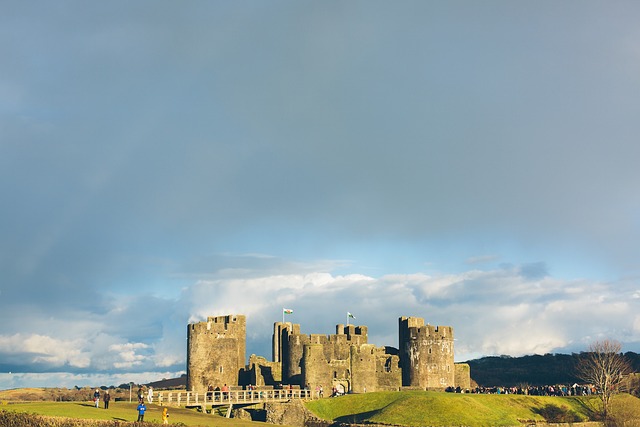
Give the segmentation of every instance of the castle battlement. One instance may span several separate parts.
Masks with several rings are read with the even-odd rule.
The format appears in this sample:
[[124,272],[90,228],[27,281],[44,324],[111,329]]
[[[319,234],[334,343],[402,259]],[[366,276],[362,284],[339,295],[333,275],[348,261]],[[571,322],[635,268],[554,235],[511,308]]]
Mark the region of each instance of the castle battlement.
[[243,315],[226,315],[224,316],[208,317],[206,321],[190,324],[189,325],[189,333],[193,333],[197,331],[198,334],[236,334],[241,333],[246,327],[246,317]]

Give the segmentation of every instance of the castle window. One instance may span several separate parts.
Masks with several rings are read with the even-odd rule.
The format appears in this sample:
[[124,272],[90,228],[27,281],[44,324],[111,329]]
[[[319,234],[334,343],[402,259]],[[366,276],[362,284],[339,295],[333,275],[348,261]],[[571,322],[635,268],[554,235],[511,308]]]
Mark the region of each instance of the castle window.
[[334,379],[337,378],[337,371],[334,371],[333,373],[333,377]]
[[222,373],[223,373],[223,366],[220,366],[219,368],[219,372]]
[[385,364],[384,368],[385,372],[391,372],[391,358],[388,358],[385,363]]

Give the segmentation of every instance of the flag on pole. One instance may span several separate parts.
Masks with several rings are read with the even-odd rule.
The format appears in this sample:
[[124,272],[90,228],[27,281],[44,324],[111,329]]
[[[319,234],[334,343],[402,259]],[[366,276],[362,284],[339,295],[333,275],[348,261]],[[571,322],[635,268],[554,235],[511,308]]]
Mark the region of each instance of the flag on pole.
[[352,314],[349,312],[347,314],[348,318],[351,318],[356,319],[356,317]]
[[293,314],[293,309],[291,309],[283,308],[282,313],[282,323],[285,323],[285,314]]

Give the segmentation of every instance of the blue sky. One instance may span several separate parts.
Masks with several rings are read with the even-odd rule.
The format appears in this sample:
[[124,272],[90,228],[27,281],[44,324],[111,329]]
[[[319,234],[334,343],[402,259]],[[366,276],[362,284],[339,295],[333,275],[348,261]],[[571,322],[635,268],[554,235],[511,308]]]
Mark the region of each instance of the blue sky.
[[397,346],[397,317],[418,316],[430,323],[455,327],[457,361],[486,356],[580,352],[596,339],[621,340],[624,350],[640,352],[640,286],[638,279],[640,228],[640,143],[640,6],[637,2],[557,1],[249,2],[72,2],[4,2],[0,22],[0,236],[0,388],[118,384],[151,381],[185,372],[187,323],[215,315],[239,313],[248,315],[248,352],[270,357],[271,332],[284,307],[295,310],[289,318],[309,333],[332,333],[348,311],[369,328],[370,343]]

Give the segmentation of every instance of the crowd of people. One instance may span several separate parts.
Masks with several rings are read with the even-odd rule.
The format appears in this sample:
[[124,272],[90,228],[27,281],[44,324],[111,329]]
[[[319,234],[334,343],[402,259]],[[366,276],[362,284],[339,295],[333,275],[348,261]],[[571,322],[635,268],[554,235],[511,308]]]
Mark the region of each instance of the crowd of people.
[[471,389],[462,389],[459,387],[446,387],[445,392],[462,393],[491,394],[515,394],[524,395],[547,396],[585,396],[597,393],[596,387],[589,385],[585,385],[573,384],[572,386],[562,385],[525,386],[499,387],[501,386],[487,387],[481,386]]

